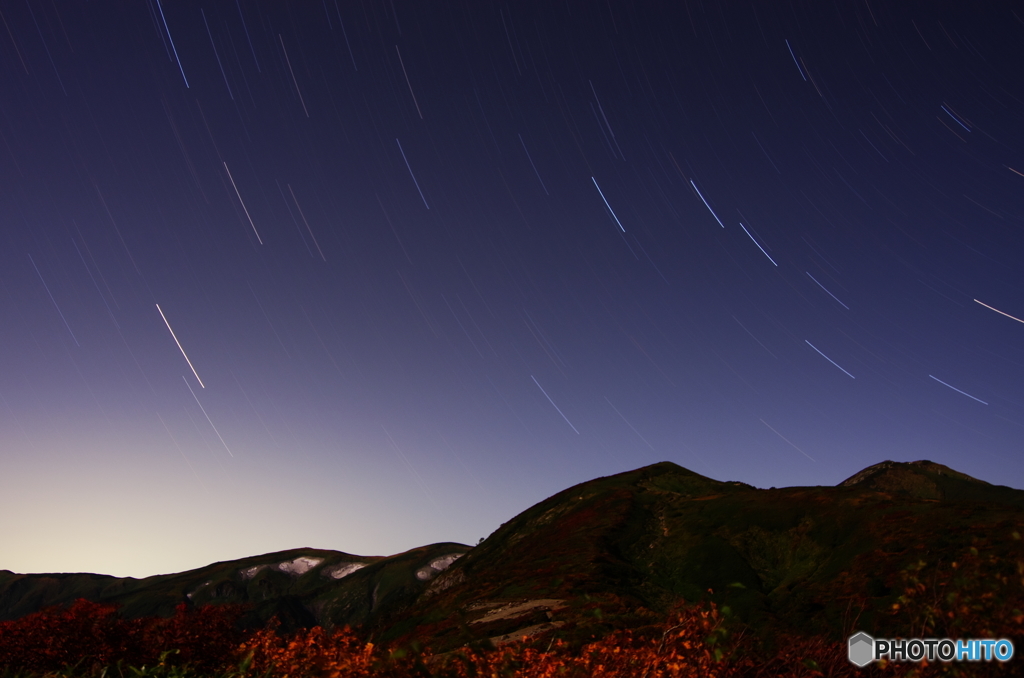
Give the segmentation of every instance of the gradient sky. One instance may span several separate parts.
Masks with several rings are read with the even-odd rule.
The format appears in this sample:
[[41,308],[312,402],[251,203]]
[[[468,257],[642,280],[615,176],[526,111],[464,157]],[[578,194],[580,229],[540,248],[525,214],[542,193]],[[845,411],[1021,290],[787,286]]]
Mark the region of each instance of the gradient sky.
[[1024,16],[999,2],[940,11],[934,3],[772,3],[307,1],[303,2],[6,2],[0,37],[0,568],[21,572],[87,571],[139,577],[305,545],[379,556],[442,540],[472,544],[527,507],[575,483],[668,459],[709,477],[760,486],[831,485],[880,460],[930,459],[994,483],[1024,488],[1024,232]]

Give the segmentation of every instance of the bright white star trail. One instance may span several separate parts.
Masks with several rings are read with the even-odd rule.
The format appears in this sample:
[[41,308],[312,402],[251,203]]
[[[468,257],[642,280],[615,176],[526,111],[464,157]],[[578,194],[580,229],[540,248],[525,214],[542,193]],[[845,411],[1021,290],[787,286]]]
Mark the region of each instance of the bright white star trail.
[[976,299],[974,299],[975,302],[998,313],[1014,320],[1018,322],[1024,323],[1024,320],[1021,319],[999,310],[980,301]]
[[849,310],[849,307],[841,301],[819,282],[810,272],[806,272],[809,277],[824,291],[830,296],[838,303],[846,309]]
[[969,398],[985,405],[988,405],[988,403],[957,388],[943,381],[932,375],[929,375],[930,378],[947,387]]
[[720,220],[717,215],[707,202],[707,201],[702,194],[692,179],[690,181],[691,185],[705,205],[709,211],[722,228],[725,228],[724,224]]
[[856,378],[846,370],[840,366],[813,345],[809,341],[805,340],[808,345],[820,355],[837,368],[852,379]]
[[620,228],[623,233],[626,232],[614,211],[608,203],[595,178],[591,177],[592,181],[599,192],[605,205]]
[[202,381],[180,343],[169,323],[159,304],[155,305],[176,344],[189,366],[195,376],[201,387],[205,389],[205,386]]
[[778,266],[778,264],[772,258],[756,240],[742,223],[739,223],[741,227],[748,236],[769,260],[773,265]]
[[531,378],[550,403],[577,435],[579,435],[579,432],[573,424],[568,419],[558,406],[554,402],[532,374]]

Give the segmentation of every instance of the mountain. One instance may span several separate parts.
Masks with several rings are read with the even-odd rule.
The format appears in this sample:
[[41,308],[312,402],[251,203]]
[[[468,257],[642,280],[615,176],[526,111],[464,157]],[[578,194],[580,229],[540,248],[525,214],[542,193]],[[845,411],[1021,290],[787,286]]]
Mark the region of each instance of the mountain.
[[949,563],[977,543],[1006,558],[1017,558],[1024,526],[1024,491],[990,485],[936,463],[924,461],[908,463],[882,462],[833,487],[754,488],[739,482],[717,482],[667,462],[577,485],[542,502],[515,517],[436,579],[408,611],[395,636],[411,627],[443,648],[486,636],[501,638],[514,630],[514,619],[488,620],[487,613],[514,601],[523,612],[523,626],[543,626],[543,620],[523,606],[523,600],[545,601],[538,609],[566,606],[551,618],[600,633],[606,623],[593,618],[593,608],[625,618],[640,608],[662,612],[681,599],[692,601],[710,598],[757,631],[789,630],[837,635],[846,632],[856,617],[867,628],[884,626],[884,615],[899,594],[900,572],[919,561]]
[[256,626],[277,615],[285,630],[322,624],[334,626],[361,625],[417,597],[437,574],[469,550],[468,546],[451,542],[420,547],[391,557],[358,556],[336,551],[302,548],[216,563],[192,571],[137,579],[90,574],[18,574],[0,570],[0,620],[14,619],[50,605],[65,605],[79,598],[120,605],[120,614],[130,618],[171,615],[178,604],[200,605],[230,603],[251,603],[254,609],[245,622]]
[[51,604],[62,604],[79,597],[121,604],[125,616],[167,615],[177,603],[252,602],[254,624],[278,615],[288,627],[354,625],[377,641],[425,642],[440,652],[473,642],[501,643],[549,631],[582,640],[621,626],[643,626],[681,601],[709,599],[730,609],[735,622],[763,635],[786,630],[842,636],[855,624],[882,633],[901,588],[901,573],[918,563],[951,563],[973,546],[1006,560],[1018,558],[1020,534],[1024,533],[1024,491],[989,484],[930,461],[903,463],[886,461],[861,471],[835,487],[756,488],[742,483],[712,480],[668,462],[582,483],[552,496],[511,519],[475,548],[452,543],[430,545],[389,557],[362,557],[333,551],[298,549],[215,564],[188,572],[136,580],[87,574],[27,575],[0,572],[0,619],[11,619]]

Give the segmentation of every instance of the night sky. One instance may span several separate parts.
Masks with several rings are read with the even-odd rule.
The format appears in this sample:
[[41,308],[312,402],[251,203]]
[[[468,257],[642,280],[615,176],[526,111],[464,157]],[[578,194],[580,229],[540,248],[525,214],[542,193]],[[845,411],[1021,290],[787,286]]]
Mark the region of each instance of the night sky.
[[218,561],[304,546],[383,556],[439,540],[474,544],[512,516],[571,484],[667,460],[715,479],[769,486],[831,485],[880,460],[934,460],[989,482],[1024,488],[1024,12],[996,3],[950,9],[864,0],[837,3],[324,1],[288,2],[30,2],[3,3],[0,42],[0,568],[23,572],[85,571],[137,576],[179,571]]

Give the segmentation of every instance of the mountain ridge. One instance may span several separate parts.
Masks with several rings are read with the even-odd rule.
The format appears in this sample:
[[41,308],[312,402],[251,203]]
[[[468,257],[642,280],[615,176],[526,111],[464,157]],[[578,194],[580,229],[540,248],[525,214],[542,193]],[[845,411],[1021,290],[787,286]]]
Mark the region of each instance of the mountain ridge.
[[184,572],[135,579],[85,573],[20,575],[0,570],[0,620],[15,618],[49,605],[64,605],[77,598],[119,604],[122,616],[169,615],[180,602],[192,606],[241,602],[253,605],[245,623],[260,626],[276,615],[284,628],[353,626],[379,641],[430,643],[440,651],[475,642],[500,644],[511,639],[552,632],[570,637],[591,637],[618,627],[635,625],[680,603],[709,599],[734,611],[736,620],[763,634],[788,629],[841,634],[855,605],[862,620],[881,625],[899,590],[900,575],[916,561],[953,561],[958,553],[982,541],[995,553],[1012,557],[1024,528],[1024,491],[988,483],[925,459],[917,462],[882,461],[835,485],[760,489],[740,482],[716,481],[667,461],[569,486],[511,518],[475,547],[449,542],[423,546],[390,556],[359,556],[338,551],[299,548],[219,562]]

